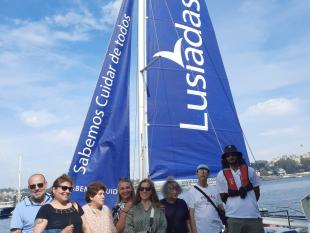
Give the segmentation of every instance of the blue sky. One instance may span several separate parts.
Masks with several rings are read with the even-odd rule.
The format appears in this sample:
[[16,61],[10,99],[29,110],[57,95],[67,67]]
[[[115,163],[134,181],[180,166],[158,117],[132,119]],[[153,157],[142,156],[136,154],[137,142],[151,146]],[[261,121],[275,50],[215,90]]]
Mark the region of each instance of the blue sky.
[[[41,1],[35,0],[20,1],[14,0],[0,0],[0,122],[0,177],[2,177],[0,187],[17,186],[18,157],[22,154],[22,182],[25,187],[27,177],[34,172],[43,172],[50,183],[63,172],[67,172],[97,80],[120,4],[120,1],[96,0],[92,1],[58,0]],[[256,159],[266,159],[287,154],[301,154],[309,151],[310,131],[309,87],[310,81],[310,2],[306,0],[208,0],[207,3],[215,31],[241,123]]]

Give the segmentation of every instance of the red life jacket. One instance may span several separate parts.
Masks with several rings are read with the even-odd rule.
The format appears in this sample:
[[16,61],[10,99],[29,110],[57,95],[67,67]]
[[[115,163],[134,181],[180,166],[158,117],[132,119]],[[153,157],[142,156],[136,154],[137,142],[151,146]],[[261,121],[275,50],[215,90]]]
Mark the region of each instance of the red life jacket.
[[230,168],[227,168],[223,169],[223,173],[226,179],[228,187],[228,195],[233,197],[234,196],[240,196],[241,189],[242,189],[247,192],[253,189],[253,185],[251,183],[249,179],[248,172],[248,168],[246,164],[241,164],[239,170],[240,168],[241,177],[241,181],[242,187],[243,188],[238,189],[232,173]]

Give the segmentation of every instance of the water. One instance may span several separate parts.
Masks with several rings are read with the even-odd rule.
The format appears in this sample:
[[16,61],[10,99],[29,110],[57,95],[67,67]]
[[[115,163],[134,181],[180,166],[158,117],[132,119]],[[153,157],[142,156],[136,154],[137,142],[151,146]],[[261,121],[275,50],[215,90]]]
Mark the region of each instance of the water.
[[[298,178],[290,178],[277,180],[267,181],[263,181],[261,188],[261,197],[259,203],[260,208],[266,208],[270,211],[282,210],[285,209],[289,210],[289,215],[304,215],[301,208],[300,200],[308,194],[310,193],[310,176],[306,177]],[[4,233],[9,232],[10,217],[7,219],[0,219],[0,233]]]
[[310,176],[305,177],[297,178],[288,178],[284,179],[267,181],[263,181],[261,188],[261,197],[259,201],[259,208],[267,208],[269,211],[288,210],[290,215],[304,215],[301,208],[301,204],[300,200],[304,197],[310,193]]
[[0,219],[0,231],[1,233],[5,233],[9,232],[10,220],[12,219],[8,218],[5,218],[7,219]]

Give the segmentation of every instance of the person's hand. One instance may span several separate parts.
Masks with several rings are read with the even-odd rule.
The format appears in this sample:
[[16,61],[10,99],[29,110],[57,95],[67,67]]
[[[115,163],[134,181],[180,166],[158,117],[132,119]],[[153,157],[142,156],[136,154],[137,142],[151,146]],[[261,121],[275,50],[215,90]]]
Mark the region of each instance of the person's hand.
[[130,202],[125,203],[125,206],[123,210],[124,212],[128,213],[129,209],[131,208],[133,204],[132,201],[128,201]]
[[74,225],[72,224],[67,226],[60,232],[63,233],[73,233],[74,229]]

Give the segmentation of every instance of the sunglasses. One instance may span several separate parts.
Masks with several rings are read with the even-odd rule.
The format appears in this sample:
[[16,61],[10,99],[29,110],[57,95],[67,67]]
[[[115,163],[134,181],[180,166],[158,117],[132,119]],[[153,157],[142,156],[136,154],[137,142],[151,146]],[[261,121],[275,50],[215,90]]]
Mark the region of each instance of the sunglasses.
[[139,191],[151,191],[151,187],[141,187],[140,186]]
[[62,189],[62,191],[66,191],[69,190],[67,191],[71,192],[73,191],[73,187],[69,186],[56,186]]
[[32,190],[36,189],[36,187],[39,188],[43,188],[44,187],[44,183],[36,183],[38,184],[33,184],[29,185],[29,188]]

